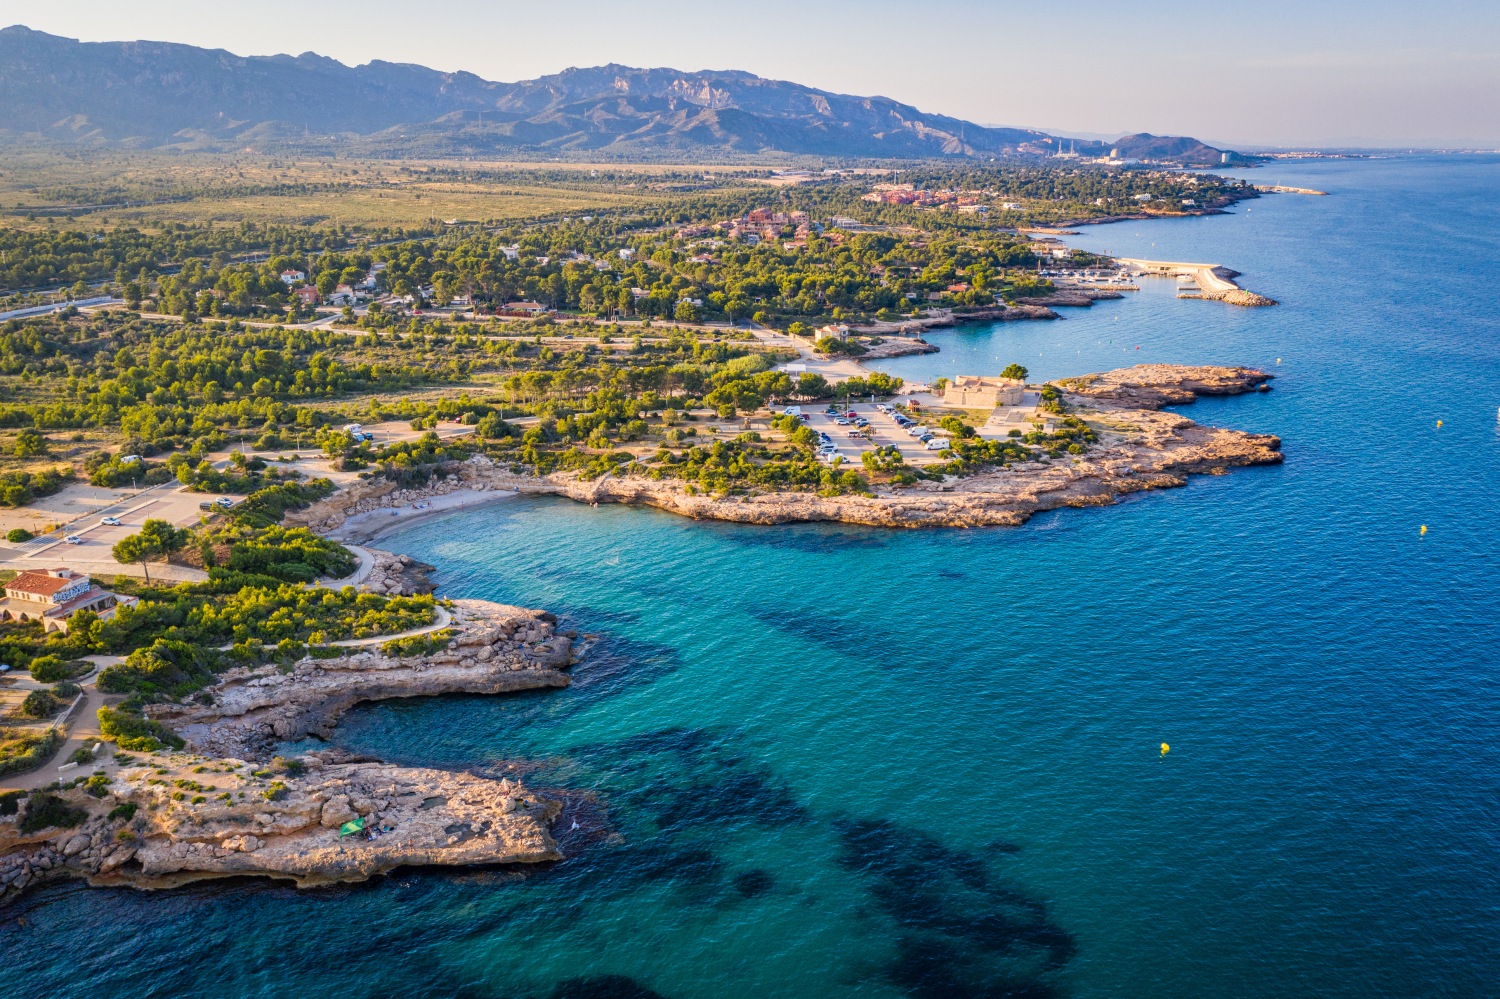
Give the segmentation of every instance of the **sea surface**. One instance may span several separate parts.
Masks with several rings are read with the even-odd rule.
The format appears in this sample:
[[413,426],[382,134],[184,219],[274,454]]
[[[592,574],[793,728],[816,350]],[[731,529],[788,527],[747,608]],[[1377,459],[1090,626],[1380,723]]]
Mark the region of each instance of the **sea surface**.
[[0,995],[146,996],[785,997],[1474,997],[1500,994],[1500,313],[1500,158],[1466,157],[1282,163],[1244,173],[1258,182],[1322,188],[1330,197],[1268,195],[1217,217],[1084,227],[1073,244],[1127,255],[1228,264],[1281,305],[1257,310],[1175,298],[1171,279],[1051,323],[1011,323],[933,334],[943,353],[884,364],[912,381],[1024,363],[1037,380],[1145,362],[1252,364],[1276,373],[1274,392],[1185,406],[1195,420],[1282,436],[1286,465],[1210,477],[1109,508],[1046,513],[1020,528],[908,532],[825,525],[762,527],[694,522],[654,511],[521,498],[419,524],[383,543],[437,564],[443,593],[550,608],[598,642],[570,690],[504,698],[458,697],[377,705],[350,714],[337,744],[407,763],[508,774],[574,793],[560,834],[571,859],[544,870],[402,871],[367,886],[305,892],[248,880],[153,894],[54,884],[0,915]]

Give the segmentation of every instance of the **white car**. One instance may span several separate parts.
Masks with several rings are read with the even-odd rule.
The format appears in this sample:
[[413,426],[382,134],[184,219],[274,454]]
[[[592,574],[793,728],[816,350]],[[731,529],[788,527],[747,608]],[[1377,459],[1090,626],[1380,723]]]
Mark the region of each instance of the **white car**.
[[118,517],[110,516],[105,516],[100,521],[100,526],[121,526],[122,523]]
[[214,501],[219,507],[227,509],[233,506],[233,501],[227,497],[220,497]]
[[72,545],[82,544],[83,542],[82,538],[76,535],[68,535],[63,538],[65,543]]

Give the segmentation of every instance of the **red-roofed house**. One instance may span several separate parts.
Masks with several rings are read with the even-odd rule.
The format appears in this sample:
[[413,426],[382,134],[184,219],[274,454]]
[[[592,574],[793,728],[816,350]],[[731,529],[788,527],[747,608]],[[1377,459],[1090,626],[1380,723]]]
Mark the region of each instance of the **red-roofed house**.
[[137,599],[132,596],[122,596],[95,586],[88,575],[60,568],[24,571],[4,584],[4,598],[0,600],[0,620],[41,621],[45,631],[67,632],[69,619],[78,611],[89,610],[106,619],[112,617],[118,605],[135,605]]
[[310,285],[305,285],[294,290],[292,294],[300,300],[303,305],[310,307],[318,305],[322,299],[316,288]]

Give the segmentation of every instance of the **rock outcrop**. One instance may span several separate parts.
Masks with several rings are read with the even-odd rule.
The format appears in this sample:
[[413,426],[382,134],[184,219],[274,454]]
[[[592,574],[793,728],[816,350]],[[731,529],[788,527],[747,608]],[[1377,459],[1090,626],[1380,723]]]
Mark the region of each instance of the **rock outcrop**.
[[446,649],[410,658],[388,655],[377,646],[351,648],[345,656],[329,659],[304,658],[285,672],[275,666],[229,670],[199,701],[151,706],[148,714],[181,735],[196,751],[219,756],[264,757],[277,742],[300,740],[310,735],[327,738],[346,710],[362,702],[458,693],[493,694],[568,685],[566,670],[575,657],[571,636],[557,633],[550,613],[466,599],[454,602],[452,637]]
[[272,771],[244,761],[182,753],[160,753],[103,771],[110,779],[100,798],[75,788],[56,795],[86,816],[76,827],[21,834],[17,823],[0,819],[0,903],[42,880],[55,877],[86,877],[92,884],[164,888],[206,878],[249,875],[291,879],[301,886],[362,880],[401,866],[530,863],[562,859],[548,828],[561,806],[511,780],[369,762],[338,762],[313,753],[290,762],[288,769]]
[[416,655],[388,655],[379,645],[353,648],[337,658],[301,660],[286,671],[274,666],[231,670],[189,703],[152,705],[147,712],[187,740],[187,750],[109,759],[93,772],[99,780],[54,792],[55,815],[78,821],[70,827],[21,832],[33,799],[24,799],[15,815],[0,819],[0,904],[47,877],[82,876],[95,883],[166,887],[208,877],[256,875],[291,879],[302,885],[359,880],[401,866],[524,863],[561,859],[548,827],[561,805],[508,780],[345,758],[334,751],[266,762],[280,742],[327,735],[350,706],[367,701],[458,693],[492,694],[569,684],[567,669],[576,659],[572,633],[559,633],[550,613],[474,600],[452,602],[450,628],[427,637],[442,647]]
[[[892,527],[1018,525],[1036,513],[1059,508],[1108,505],[1127,493],[1184,485],[1192,474],[1219,474],[1232,467],[1275,464],[1283,461],[1279,437],[1201,426],[1177,414],[1159,412],[1161,407],[1191,402],[1200,394],[1227,395],[1263,388],[1272,376],[1249,368],[1147,365],[1057,382],[1069,411],[1094,425],[1101,441],[1082,455],[1017,463],[958,478],[878,490],[876,496],[823,496],[792,491],[721,497],[690,493],[677,480],[611,475],[585,482],[572,472],[533,477],[477,456],[434,482],[435,495],[465,489],[474,492],[554,494],[589,503],[614,502],[646,505],[695,518],[766,524],[805,521],[834,521]],[[322,531],[338,531],[356,514],[423,501],[427,494],[371,480],[357,484],[288,518]]]
[[407,555],[372,549],[373,563],[370,573],[360,585],[360,589],[387,596],[407,596],[432,593],[435,587],[426,575],[436,569],[432,566],[414,559]]
[[1133,408],[1159,409],[1165,406],[1191,403],[1200,395],[1223,396],[1241,394],[1266,387],[1274,376],[1256,369],[1241,367],[1146,364],[1102,373],[1060,380],[1057,384],[1069,394],[1093,400],[1107,401]]

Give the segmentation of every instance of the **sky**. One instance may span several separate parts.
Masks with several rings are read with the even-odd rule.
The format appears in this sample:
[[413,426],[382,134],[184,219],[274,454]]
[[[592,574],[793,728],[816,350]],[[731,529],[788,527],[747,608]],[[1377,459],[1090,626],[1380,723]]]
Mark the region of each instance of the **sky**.
[[242,56],[315,51],[355,66],[375,58],[469,72],[508,82],[608,62],[682,69],[738,69],[842,93],[887,96],[929,111],[989,124],[1115,135],[1136,131],[1189,135],[1235,149],[1262,146],[1500,147],[1500,0],[1262,0],[1241,4],[1011,0],[629,0],[422,0],[304,0],[288,5],[190,0],[0,0],[0,26],[16,24],[87,41],[148,39],[227,49]]

